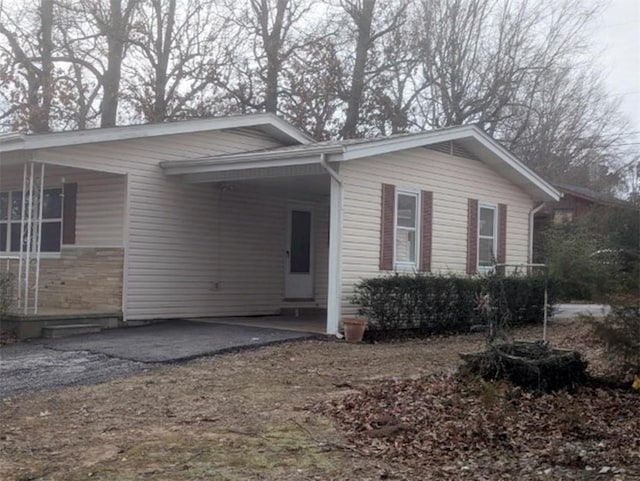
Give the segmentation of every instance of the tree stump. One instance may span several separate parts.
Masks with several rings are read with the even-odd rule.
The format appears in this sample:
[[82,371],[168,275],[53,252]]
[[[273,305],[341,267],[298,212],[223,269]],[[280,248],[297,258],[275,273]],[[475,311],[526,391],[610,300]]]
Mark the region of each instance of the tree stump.
[[585,383],[587,378],[586,371],[587,362],[583,360],[579,352],[560,349],[552,349],[542,342],[516,342],[507,344],[495,345],[485,352],[460,355],[464,362],[462,368],[463,372],[468,372],[479,375],[487,380],[505,379],[517,385],[527,389],[547,392],[568,387],[572,388]]

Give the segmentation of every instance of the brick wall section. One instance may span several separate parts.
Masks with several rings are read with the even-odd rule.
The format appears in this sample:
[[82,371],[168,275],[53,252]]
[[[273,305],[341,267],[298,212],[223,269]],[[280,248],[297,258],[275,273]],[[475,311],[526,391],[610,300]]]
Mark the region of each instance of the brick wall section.
[[[122,248],[62,248],[59,258],[41,258],[40,270],[39,308],[43,310],[49,309],[61,309],[95,311],[120,311],[122,307],[122,285],[124,252]],[[11,270],[17,272],[17,261],[13,261]]]

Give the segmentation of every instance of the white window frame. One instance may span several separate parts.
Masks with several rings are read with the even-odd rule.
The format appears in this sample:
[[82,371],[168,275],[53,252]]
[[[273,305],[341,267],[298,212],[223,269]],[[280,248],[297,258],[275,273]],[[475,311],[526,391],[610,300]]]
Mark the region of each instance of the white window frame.
[[[477,223],[477,245],[476,249],[477,255],[477,268],[478,272],[490,272],[494,269],[494,265],[486,266],[480,266],[480,239],[493,239],[492,251],[495,259],[497,259],[498,239],[498,226],[499,222],[498,215],[498,208],[497,204],[482,202],[478,202]],[[494,214],[493,236],[492,237],[480,235],[480,222],[481,218],[480,215],[482,209],[488,209],[493,210]]]
[[[0,220],[0,224],[7,225],[6,240],[6,250],[0,250],[0,257],[12,256],[20,252],[11,250],[11,236],[12,224],[20,223],[22,219],[13,219],[11,215],[12,213],[12,204],[13,196],[18,193],[22,194],[22,190],[9,190],[7,191],[0,191],[0,194],[8,194],[7,216],[7,220]],[[54,257],[59,254],[62,247],[63,225],[63,209],[64,207],[62,198],[63,194],[62,187],[49,187],[43,190],[46,192],[52,190],[61,190],[61,202],[60,217],[56,218],[42,218],[41,220],[42,224],[51,223],[60,223],[60,248],[56,251],[41,252],[42,255]]]
[[[421,234],[421,194],[419,190],[403,188],[396,188],[395,196],[394,213],[393,248],[394,264],[395,270],[417,270],[419,263],[419,259]],[[404,230],[415,230],[415,245],[414,262],[401,261],[397,261],[397,234],[399,229]],[[415,228],[402,227],[398,226],[399,195],[410,196],[416,198],[416,211]]]

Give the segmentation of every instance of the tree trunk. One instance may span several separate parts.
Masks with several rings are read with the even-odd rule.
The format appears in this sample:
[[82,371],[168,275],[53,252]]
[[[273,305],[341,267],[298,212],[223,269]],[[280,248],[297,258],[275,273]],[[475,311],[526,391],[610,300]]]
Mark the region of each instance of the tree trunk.
[[169,61],[173,39],[176,8],[176,0],[169,0],[168,9],[166,19],[166,25],[163,30],[162,7],[162,0],[155,0],[154,5],[155,13],[157,17],[156,50],[158,54],[158,58],[155,71],[156,76],[154,90],[154,102],[153,107],[152,122],[162,122],[167,116],[167,88]]
[[[41,24],[41,32],[40,45],[42,62],[40,72],[34,76],[38,79],[30,90],[36,95],[35,102],[30,104],[32,107],[30,113],[30,130],[37,133],[50,131],[50,115],[53,92],[52,34],[53,20],[53,0],[41,0],[40,10]],[[40,89],[40,97],[37,96]]]
[[123,23],[123,18],[121,4],[121,0],[110,0],[110,16],[109,31],[105,32],[107,37],[108,48],[107,57],[107,69],[104,74],[103,79],[103,96],[101,106],[101,127],[111,127],[116,125],[119,97],[119,90],[121,74],[121,69],[124,47],[125,29]]
[[370,46],[373,15],[375,7],[375,0],[363,0],[362,3],[349,12],[356,24],[358,36],[357,37],[355,61],[352,76],[351,86],[348,93],[346,118],[341,133],[342,138],[348,139],[356,137],[358,124],[360,115],[360,109],[365,82],[365,70]]

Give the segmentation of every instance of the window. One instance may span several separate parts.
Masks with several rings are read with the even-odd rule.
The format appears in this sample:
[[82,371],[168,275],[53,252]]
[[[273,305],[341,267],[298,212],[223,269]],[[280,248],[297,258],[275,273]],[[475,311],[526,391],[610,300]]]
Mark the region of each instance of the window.
[[573,222],[575,213],[574,209],[554,209],[553,214],[553,223],[557,225],[562,224]]
[[497,225],[497,210],[495,206],[484,205],[480,205],[479,210],[478,237],[478,266],[479,270],[488,270],[496,263],[497,241],[496,229]]
[[418,193],[398,192],[396,200],[395,250],[395,260],[396,264],[407,266],[416,266],[418,246],[417,238],[418,228]]
[[[20,247],[22,210],[22,191],[0,192],[0,252],[20,252]],[[41,241],[41,252],[60,252],[62,229],[62,191],[59,187],[55,189],[47,189],[43,190],[42,208]]]

